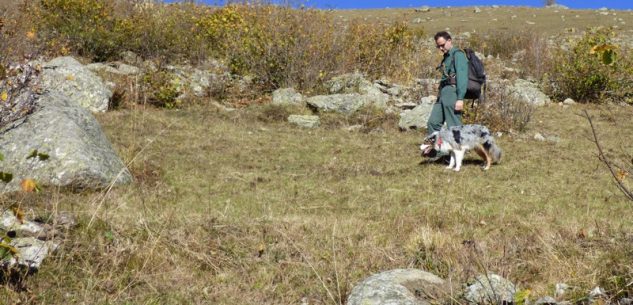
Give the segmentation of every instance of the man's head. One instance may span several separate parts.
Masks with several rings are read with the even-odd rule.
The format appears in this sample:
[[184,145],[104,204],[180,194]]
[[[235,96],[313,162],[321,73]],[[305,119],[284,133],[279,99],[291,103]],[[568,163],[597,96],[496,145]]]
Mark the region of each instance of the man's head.
[[441,31],[436,33],[434,37],[436,45],[437,48],[443,53],[447,53],[452,47],[452,41],[451,37],[449,33],[445,31]]

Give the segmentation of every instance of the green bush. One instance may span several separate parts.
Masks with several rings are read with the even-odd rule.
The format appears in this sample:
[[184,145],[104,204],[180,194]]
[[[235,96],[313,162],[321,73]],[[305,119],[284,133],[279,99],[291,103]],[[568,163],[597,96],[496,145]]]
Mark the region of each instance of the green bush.
[[543,77],[542,82],[547,92],[558,101],[569,97],[579,102],[594,103],[600,103],[606,101],[625,101],[631,103],[633,96],[633,84],[629,77],[633,71],[633,63],[625,56],[620,56],[624,51],[612,42],[615,32],[610,28],[595,28],[587,31],[579,40],[571,42],[571,46],[569,50],[560,49],[556,51],[547,72]]
[[184,91],[183,85],[178,77],[172,73],[162,70],[146,73],[142,78],[142,85],[145,98],[151,104],[159,107],[163,107],[171,109],[180,106],[180,102],[178,98]]

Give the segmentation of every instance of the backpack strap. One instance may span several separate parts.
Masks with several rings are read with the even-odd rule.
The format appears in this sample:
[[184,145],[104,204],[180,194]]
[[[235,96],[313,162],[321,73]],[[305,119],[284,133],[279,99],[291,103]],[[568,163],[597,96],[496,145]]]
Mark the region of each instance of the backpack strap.
[[[468,57],[468,53],[463,49],[462,48],[458,48],[456,52],[460,51],[464,54],[468,61],[471,60]],[[452,63],[455,74],[456,74],[456,70],[455,55],[453,55],[452,58]]]

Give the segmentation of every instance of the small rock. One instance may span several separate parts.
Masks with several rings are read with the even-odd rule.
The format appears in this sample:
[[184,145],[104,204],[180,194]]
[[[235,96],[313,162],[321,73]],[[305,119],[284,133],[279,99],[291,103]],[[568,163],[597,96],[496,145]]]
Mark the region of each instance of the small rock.
[[535,303],[535,305],[554,305],[558,304],[556,300],[553,297],[549,296],[544,296],[546,297],[539,298]]
[[629,298],[628,298],[624,297],[626,298],[621,298],[617,303],[621,305],[633,305],[633,299]]
[[10,245],[18,250],[18,255],[2,261],[0,263],[3,267],[9,269],[17,266],[26,267],[30,271],[35,271],[39,269],[43,260],[47,257],[49,253],[57,249],[58,245],[52,242],[47,242],[31,237],[25,238],[14,238],[10,243]]
[[546,139],[541,133],[537,133],[534,135],[534,139],[538,141],[545,141]]
[[545,140],[548,142],[555,143],[559,143],[560,141],[560,137],[556,136],[547,136]]
[[433,300],[446,294],[445,287],[445,281],[433,274],[421,270],[413,269],[395,269],[370,276],[354,287],[349,296],[346,304],[351,305],[377,305],[381,304],[422,305],[426,305],[430,303],[427,299]]
[[512,303],[514,299],[514,295],[517,290],[514,284],[501,276],[494,274],[489,274],[487,275],[481,275],[476,277],[472,285],[469,285],[466,289],[464,295],[467,301],[471,304],[493,304]]
[[361,130],[363,127],[363,125],[357,124],[355,125],[354,125],[344,128],[348,131],[352,132]]
[[555,296],[556,298],[560,298],[565,294],[568,289],[570,289],[570,286],[565,283],[557,283],[555,286]]
[[572,99],[570,98],[566,98],[563,102],[564,105],[573,105],[577,103]]
[[589,298],[597,298],[606,296],[606,294],[605,290],[598,286],[597,286],[589,292]]
[[290,115],[288,118],[288,122],[289,122],[298,126],[306,128],[313,128],[318,127],[320,123],[320,119],[318,116],[312,115]]
[[11,210],[5,210],[0,216],[0,228],[4,231],[14,231],[20,236],[36,236],[42,234],[44,230],[42,226],[34,222],[26,220],[19,220]]
[[475,7],[473,11],[475,13],[481,13],[481,9],[479,7]]

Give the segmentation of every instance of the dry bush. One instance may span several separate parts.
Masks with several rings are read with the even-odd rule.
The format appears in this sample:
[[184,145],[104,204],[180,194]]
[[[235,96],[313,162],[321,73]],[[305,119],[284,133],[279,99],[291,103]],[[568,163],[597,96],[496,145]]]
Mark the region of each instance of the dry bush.
[[467,107],[464,117],[465,123],[472,123],[483,124],[487,126],[492,130],[501,131],[507,131],[511,130],[520,131],[524,131],[531,119],[535,107],[520,100],[507,93],[506,84],[501,84],[493,86],[489,84],[487,89],[485,102]]
[[36,29],[47,49],[49,56],[75,54],[101,61],[116,60],[123,51],[132,51],[147,59],[157,59],[163,62],[185,62],[200,63],[211,56],[226,61],[234,74],[253,77],[258,90],[271,91],[280,87],[294,86],[304,91],[314,90],[324,80],[335,74],[360,70],[371,77],[377,78],[385,76],[409,80],[419,72],[419,65],[411,65],[411,61],[419,63],[416,52],[422,31],[415,31],[403,22],[373,24],[369,25],[359,22],[353,22],[347,27],[338,24],[327,12],[314,9],[302,9],[266,4],[232,4],[218,8],[188,3],[144,6],[132,1],[78,0],[43,0],[30,5],[30,18],[37,21]]

